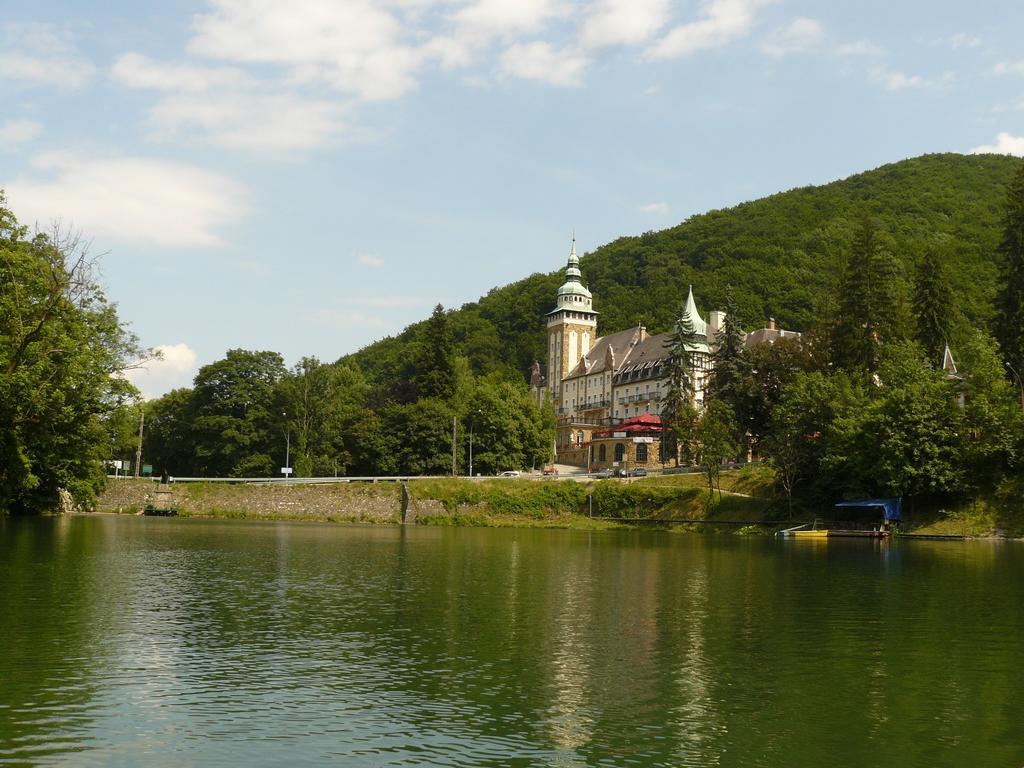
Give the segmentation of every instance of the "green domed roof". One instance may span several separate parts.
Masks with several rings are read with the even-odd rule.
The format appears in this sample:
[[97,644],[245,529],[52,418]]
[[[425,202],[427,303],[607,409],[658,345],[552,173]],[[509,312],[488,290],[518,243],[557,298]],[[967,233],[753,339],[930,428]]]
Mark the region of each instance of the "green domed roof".
[[592,298],[591,292],[576,279],[571,278],[558,289],[557,296],[570,295],[579,295],[588,298]]

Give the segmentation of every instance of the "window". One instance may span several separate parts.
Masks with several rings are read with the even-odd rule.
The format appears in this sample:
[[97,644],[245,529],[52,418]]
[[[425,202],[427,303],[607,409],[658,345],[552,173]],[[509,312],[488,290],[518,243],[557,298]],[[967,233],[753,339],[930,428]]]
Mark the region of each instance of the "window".
[[625,450],[625,446],[621,443],[616,443],[614,451],[615,461],[618,462],[624,461],[623,460]]
[[583,431],[578,431],[577,434],[577,446],[582,446],[584,439],[584,435]]
[[648,445],[643,443],[637,445],[636,452],[636,463],[647,463],[648,459]]
[[606,444],[601,444],[599,448],[598,456],[600,462],[605,462],[607,459]]

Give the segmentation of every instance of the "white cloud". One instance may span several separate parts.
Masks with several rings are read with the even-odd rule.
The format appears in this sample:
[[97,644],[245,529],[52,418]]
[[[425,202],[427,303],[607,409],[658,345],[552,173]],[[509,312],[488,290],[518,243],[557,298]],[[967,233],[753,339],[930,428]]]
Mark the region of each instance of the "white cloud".
[[230,67],[204,67],[185,64],[157,62],[135,52],[120,56],[112,70],[114,78],[129,87],[151,89],[167,93],[148,112],[148,121],[158,139],[173,139],[196,132],[207,142],[228,148],[252,150],[290,150],[314,148],[330,142],[343,128],[343,106],[333,101],[307,99],[275,88],[272,84],[261,83],[241,69]]
[[278,65],[287,68],[290,79],[295,82],[320,82],[368,100],[394,99],[415,87],[414,73],[425,55],[404,41],[404,29],[398,18],[380,5],[367,0],[294,0],[284,3],[274,0],[212,0],[213,11],[195,16],[193,27],[195,34],[188,46],[190,53],[217,60]]
[[593,7],[583,23],[580,35],[583,46],[591,48],[613,45],[635,45],[646,41],[660,30],[668,20],[669,7],[668,0],[599,0]]
[[996,64],[992,70],[997,74],[1019,74],[1024,75],[1024,60],[1018,61],[1007,61]]
[[160,358],[149,361],[140,367],[126,372],[127,379],[141,391],[145,399],[152,399],[160,396],[175,388],[190,386],[194,378],[197,368],[196,364],[197,358],[196,352],[185,343],[158,345],[155,349],[161,354]]
[[245,213],[245,188],[222,175],[194,166],[141,157],[91,157],[67,153],[45,153],[32,158],[33,167],[49,178],[19,178],[6,185],[10,204],[22,221],[44,223],[57,219],[84,232],[88,236],[160,246],[215,246],[222,243],[216,230],[238,219]]
[[254,79],[241,69],[233,67],[208,67],[185,64],[169,64],[156,61],[144,55],[132,52],[119,57],[112,68],[112,74],[115,79],[126,86],[134,88],[196,93],[222,88],[251,87],[256,84]]
[[25,119],[14,119],[0,124],[0,144],[7,145],[13,145],[28,142],[37,137],[42,131],[42,125],[31,120]]
[[763,52],[771,56],[780,57],[808,50],[821,44],[824,38],[824,30],[818,21],[807,18],[796,18],[788,25],[775,29],[762,43],[761,48]]
[[503,70],[518,78],[541,81],[560,86],[578,86],[582,84],[582,76],[590,61],[587,57],[571,50],[556,50],[548,43],[541,40],[528,43],[513,45],[504,52],[501,61]]
[[460,29],[460,36],[480,44],[485,43],[492,39],[539,32],[550,19],[566,17],[570,11],[569,5],[559,0],[476,0],[453,15],[453,19]]
[[997,136],[996,143],[991,145],[982,145],[969,150],[969,154],[1003,154],[1014,155],[1024,157],[1024,136],[1014,136],[1006,132],[1000,132]]
[[384,264],[384,260],[378,256],[366,253],[358,254],[357,261],[360,265],[376,269],[381,268]]
[[881,83],[886,90],[893,91],[920,87],[926,85],[927,81],[919,75],[909,75],[902,72],[890,70],[883,67],[874,67],[869,72],[870,76],[876,81]]
[[881,56],[886,53],[885,49],[870,41],[864,39],[839,45],[834,49],[834,53],[839,56]]
[[645,213],[662,214],[667,213],[669,209],[668,203],[661,201],[640,205],[637,207],[638,211]]
[[337,136],[343,127],[341,106],[330,101],[308,100],[289,94],[231,93],[217,93],[215,98],[200,94],[176,94],[165,97],[149,110],[148,121],[158,138],[173,138],[192,130],[199,130],[208,142],[233,149],[258,150],[297,150],[314,148],[328,143]]
[[664,59],[686,56],[701,50],[723,46],[747,34],[754,24],[757,10],[773,0],[707,0],[702,4],[702,18],[674,28],[648,52],[649,58]]
[[69,89],[79,88],[92,78],[96,68],[89,61],[80,56],[70,35],[52,25],[31,23],[10,23],[0,26],[0,79],[4,78],[30,85],[46,85]]
[[949,46],[955,50],[962,48],[976,48],[982,44],[981,39],[975,36],[969,35],[965,33],[955,33],[949,40]]

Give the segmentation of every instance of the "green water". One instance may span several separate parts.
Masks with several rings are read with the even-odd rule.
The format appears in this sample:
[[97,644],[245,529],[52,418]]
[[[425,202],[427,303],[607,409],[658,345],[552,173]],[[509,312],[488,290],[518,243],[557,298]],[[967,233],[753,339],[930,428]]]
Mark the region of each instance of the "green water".
[[527,766],[1017,766],[1024,764],[1024,548],[1018,543],[905,542],[887,546],[869,541],[800,542],[638,532],[398,528],[95,517],[0,521],[0,765],[402,765]]

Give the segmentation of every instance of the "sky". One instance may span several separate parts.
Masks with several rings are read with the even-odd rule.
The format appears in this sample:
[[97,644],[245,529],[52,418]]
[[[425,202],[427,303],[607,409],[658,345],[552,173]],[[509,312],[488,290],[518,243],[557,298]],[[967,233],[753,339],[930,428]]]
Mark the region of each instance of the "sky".
[[290,366],[308,354],[329,362],[425,317],[437,303],[455,308],[513,280],[563,267],[574,231],[581,254],[620,236],[670,227],[693,215],[798,186],[823,183],[929,151],[1024,153],[1024,2],[721,0],[203,0],[145,3],[110,0],[5,0],[0,9],[0,188],[23,224],[80,230],[100,259],[104,289],[144,346],[162,350],[162,359],[130,375],[148,398],[190,383],[197,369],[233,348],[279,351]]

